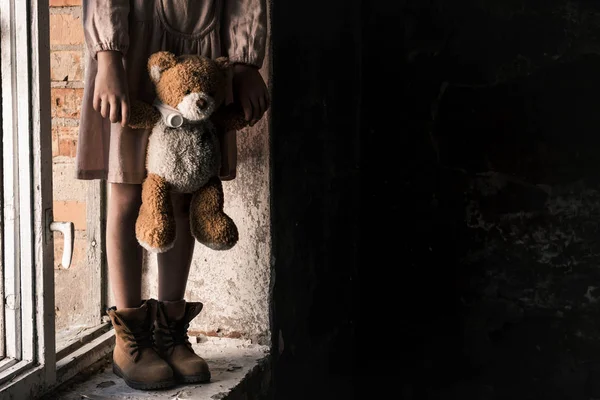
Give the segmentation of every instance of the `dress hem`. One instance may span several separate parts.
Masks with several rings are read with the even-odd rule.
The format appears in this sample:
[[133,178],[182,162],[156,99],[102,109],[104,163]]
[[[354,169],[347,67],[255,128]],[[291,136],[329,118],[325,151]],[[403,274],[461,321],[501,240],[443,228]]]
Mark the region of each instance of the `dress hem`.
[[140,176],[139,174],[117,173],[108,173],[102,170],[93,170],[87,171],[81,170],[76,173],[76,179],[81,180],[104,180],[109,183],[126,184],[141,184],[145,178],[145,176]]

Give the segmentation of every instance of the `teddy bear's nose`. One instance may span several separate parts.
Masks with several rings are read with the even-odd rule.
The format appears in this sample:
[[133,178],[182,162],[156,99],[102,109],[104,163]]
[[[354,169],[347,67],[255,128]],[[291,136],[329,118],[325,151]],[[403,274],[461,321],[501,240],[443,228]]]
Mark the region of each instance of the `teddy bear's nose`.
[[201,109],[202,109],[206,108],[207,104],[206,100],[202,98],[201,98],[197,100],[197,106]]

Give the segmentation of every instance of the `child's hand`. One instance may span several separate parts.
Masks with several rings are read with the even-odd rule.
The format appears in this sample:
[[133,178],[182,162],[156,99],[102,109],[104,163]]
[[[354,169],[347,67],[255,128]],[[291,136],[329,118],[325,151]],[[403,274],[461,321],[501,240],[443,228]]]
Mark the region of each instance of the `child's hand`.
[[236,64],[233,69],[233,92],[235,99],[243,108],[246,121],[250,121],[250,126],[254,125],[263,115],[269,107],[270,103],[268,91],[267,87],[259,71],[256,67],[240,64]]
[[120,122],[122,126],[126,125],[129,119],[129,98],[125,71],[122,62],[122,53],[114,51],[103,51],[98,53],[98,69],[95,81],[95,87],[93,101],[93,107],[96,111],[100,112],[103,118],[109,118],[112,123]]

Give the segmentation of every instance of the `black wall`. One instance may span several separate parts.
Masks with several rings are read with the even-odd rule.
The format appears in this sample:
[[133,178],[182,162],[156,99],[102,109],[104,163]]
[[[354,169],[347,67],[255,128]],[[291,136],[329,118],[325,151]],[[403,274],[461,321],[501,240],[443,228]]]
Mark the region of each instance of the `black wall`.
[[275,395],[279,398],[376,398],[381,394],[404,399],[541,399],[586,399],[599,388],[600,301],[600,2],[563,0],[355,1],[273,2],[273,105],[272,109],[274,282],[273,318]]
[[275,382],[278,398],[325,398],[327,391],[339,394],[339,389],[350,393],[344,384],[352,357],[348,350],[352,346],[355,291],[359,251],[360,155],[361,84],[360,79],[361,50],[358,1],[274,2],[272,9],[273,70],[272,139],[272,185],[274,260],[273,334],[275,341]]

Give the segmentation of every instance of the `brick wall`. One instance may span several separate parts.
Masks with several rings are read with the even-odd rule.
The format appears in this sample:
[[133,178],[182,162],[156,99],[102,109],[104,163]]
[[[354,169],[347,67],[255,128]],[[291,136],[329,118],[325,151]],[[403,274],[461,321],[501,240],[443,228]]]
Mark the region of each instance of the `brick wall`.
[[86,198],[87,184],[74,178],[74,167],[81,102],[83,91],[84,61],[84,38],[81,19],[82,15],[81,0],[50,0],[51,90],[52,112],[52,140],[54,199],[54,219],[58,221],[74,221],[76,231],[74,255],[70,269],[64,269],[60,264],[63,245],[62,235],[56,234],[55,239],[56,321],[58,330],[89,323],[87,318],[85,297],[89,271],[85,262],[87,241],[86,232]]

